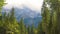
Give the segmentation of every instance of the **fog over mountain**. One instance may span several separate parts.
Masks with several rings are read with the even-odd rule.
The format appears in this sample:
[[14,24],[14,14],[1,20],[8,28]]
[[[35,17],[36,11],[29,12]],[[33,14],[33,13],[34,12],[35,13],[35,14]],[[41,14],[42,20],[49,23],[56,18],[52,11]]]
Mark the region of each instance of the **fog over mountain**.
[[[42,18],[40,13],[38,12],[40,11],[34,10],[33,10],[30,8],[26,6],[22,6],[22,8],[16,7],[14,7],[15,11],[15,17],[16,17],[18,21],[18,23],[23,16],[24,20],[24,23],[27,24],[31,25],[33,23],[35,23],[33,24],[37,26],[39,22],[40,22]],[[11,10],[10,8],[3,8],[2,11],[4,14],[5,10],[8,14]]]

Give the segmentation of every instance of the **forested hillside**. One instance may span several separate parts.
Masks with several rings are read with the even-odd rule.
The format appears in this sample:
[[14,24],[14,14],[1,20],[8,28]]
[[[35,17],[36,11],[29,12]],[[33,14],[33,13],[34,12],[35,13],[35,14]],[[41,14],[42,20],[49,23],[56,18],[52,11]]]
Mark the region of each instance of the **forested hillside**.
[[43,5],[41,9],[41,11],[42,21],[38,24],[37,29],[35,26],[34,28],[34,23],[30,26],[29,24],[27,25],[24,24],[23,17],[21,19],[19,23],[14,15],[15,14],[14,11],[14,7],[12,7],[11,12],[7,14],[6,15],[6,11],[3,16],[1,12],[3,11],[1,11],[4,4],[5,5],[7,3],[4,3],[4,0],[0,0],[0,34],[60,34],[60,0],[45,0],[43,1]]

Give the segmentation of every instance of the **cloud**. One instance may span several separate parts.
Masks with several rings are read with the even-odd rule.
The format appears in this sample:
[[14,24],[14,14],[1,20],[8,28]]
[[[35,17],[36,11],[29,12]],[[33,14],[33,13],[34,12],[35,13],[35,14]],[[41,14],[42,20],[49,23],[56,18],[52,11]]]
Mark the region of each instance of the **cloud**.
[[41,10],[41,8],[43,0],[6,0],[6,3],[8,3],[6,6],[10,8],[12,7],[10,6],[15,6],[20,7],[21,5],[25,5],[32,9],[37,10]]

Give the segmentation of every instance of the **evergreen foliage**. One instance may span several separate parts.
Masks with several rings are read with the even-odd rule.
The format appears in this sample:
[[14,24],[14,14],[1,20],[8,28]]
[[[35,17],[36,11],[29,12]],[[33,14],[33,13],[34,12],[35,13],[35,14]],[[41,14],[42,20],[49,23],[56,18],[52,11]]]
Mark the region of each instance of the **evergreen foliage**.
[[[3,9],[1,9],[4,4],[4,0],[0,0],[0,34],[60,34],[60,0],[44,0],[41,12],[42,12],[42,21],[38,24],[37,28],[33,26],[35,25],[33,24],[30,26],[29,24],[28,27],[24,24],[24,19],[22,18],[21,17],[20,22],[17,21],[15,15],[14,10],[16,9],[12,8],[10,12],[11,13],[6,14],[6,11],[3,16],[1,13],[1,10]],[[50,6],[47,6],[48,5]]]

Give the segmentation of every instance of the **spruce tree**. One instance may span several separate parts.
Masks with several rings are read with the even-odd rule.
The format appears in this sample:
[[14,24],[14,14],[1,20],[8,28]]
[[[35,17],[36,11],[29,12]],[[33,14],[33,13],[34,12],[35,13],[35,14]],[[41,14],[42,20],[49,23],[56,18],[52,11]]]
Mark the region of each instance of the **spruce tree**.
[[31,28],[29,24],[27,30],[28,30],[28,34],[31,34]]
[[0,0],[0,23],[1,25],[2,18],[2,14],[1,13],[2,7],[4,4],[4,0]]
[[25,34],[25,28],[23,20],[23,19],[22,17],[19,24],[20,26],[20,34]]
[[38,30],[37,34],[43,34],[44,33],[42,29],[42,23],[41,21],[38,25]]
[[48,30],[49,25],[50,21],[50,12],[47,6],[45,0],[42,7],[42,27],[45,33],[48,34],[49,31]]
[[[53,20],[53,29],[52,34],[56,34],[60,34],[60,4],[60,0],[46,0],[48,4],[49,4],[52,11],[53,12],[54,12],[53,18],[54,16],[55,18]],[[59,32],[59,33],[58,33],[58,32]]]
[[31,27],[31,34],[35,34],[34,29],[35,31],[34,22]]
[[14,34],[18,34],[19,32],[18,27],[19,29],[19,26],[17,21],[14,15],[14,8],[12,8],[11,13],[10,12],[7,16],[6,14],[5,22],[4,26],[8,29],[6,30],[7,32],[5,33]]

